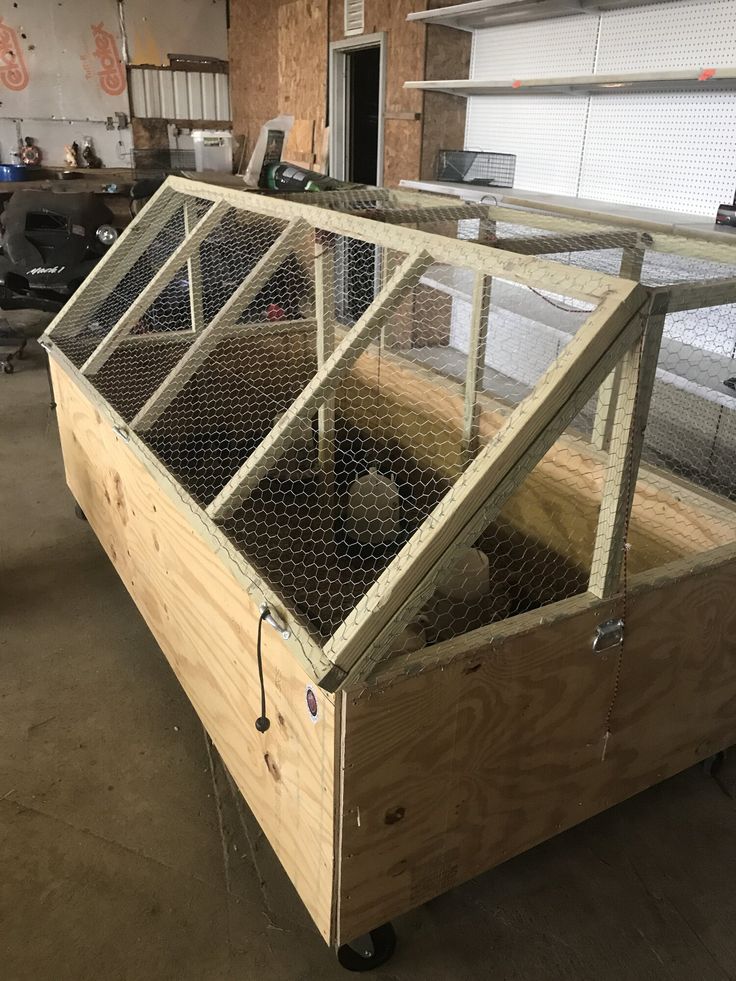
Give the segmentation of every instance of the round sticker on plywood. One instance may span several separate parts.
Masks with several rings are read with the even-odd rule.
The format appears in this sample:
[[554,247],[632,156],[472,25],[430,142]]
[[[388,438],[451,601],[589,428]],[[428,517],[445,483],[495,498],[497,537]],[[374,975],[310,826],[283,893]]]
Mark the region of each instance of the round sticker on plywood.
[[306,703],[310,718],[313,723],[317,722],[319,718],[319,707],[316,693],[314,689],[311,685],[306,685]]

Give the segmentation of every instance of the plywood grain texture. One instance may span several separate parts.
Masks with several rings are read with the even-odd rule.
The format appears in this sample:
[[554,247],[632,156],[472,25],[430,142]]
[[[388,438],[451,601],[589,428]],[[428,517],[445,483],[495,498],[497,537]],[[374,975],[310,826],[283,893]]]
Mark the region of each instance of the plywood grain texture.
[[154,478],[60,368],[51,363],[67,480],[72,492],[163,651],[300,896],[326,940],[330,938],[334,835],[333,784],[335,732],[334,697],[318,691],[320,714],[316,724],[311,719],[305,702],[308,678],[274,630],[265,626],[263,637],[264,666],[271,729],[263,736],[253,726],[260,709],[255,650],[258,609],[241,584],[223,567],[215,551],[200,538],[158,486]]
[[340,936],[352,936],[378,921],[393,917],[716,752],[736,741],[736,561],[731,560],[681,579],[663,577],[628,596],[624,648],[594,656],[591,645],[597,623],[625,611],[621,600],[603,602],[467,653],[452,662],[372,691],[345,693],[345,726],[342,847],[339,890]]

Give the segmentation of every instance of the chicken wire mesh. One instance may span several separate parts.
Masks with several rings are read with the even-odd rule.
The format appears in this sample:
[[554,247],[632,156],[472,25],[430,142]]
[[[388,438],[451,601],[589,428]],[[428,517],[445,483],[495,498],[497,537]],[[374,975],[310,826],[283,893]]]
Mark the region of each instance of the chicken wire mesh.
[[[208,513],[288,612],[320,646],[327,646],[359,610],[380,607],[392,565],[519,406],[527,405],[540,382],[595,312],[600,299],[581,296],[579,271],[601,272],[673,283],[724,279],[735,267],[708,261],[708,243],[693,244],[688,257],[655,252],[640,232],[527,213],[510,222],[506,210],[365,190],[290,197],[289,207],[250,204],[245,194],[213,200],[193,194],[162,194],[149,205],[116,264],[92,278],[53,330],[53,340],[174,477],[189,502]],[[588,590],[601,529],[618,502],[605,493],[610,464],[625,433],[610,431],[616,410],[624,421],[639,391],[618,391],[615,378],[568,404],[561,433],[499,509],[436,576],[417,608],[397,618],[388,652],[418,649]],[[643,459],[733,500],[733,400],[725,389],[716,403],[692,386],[694,366],[734,366],[733,307],[683,311],[666,318]],[[651,548],[652,478],[640,476],[629,529],[634,571],[662,562],[668,552]],[[505,251],[502,267],[492,277],[467,266],[452,243],[475,240]],[[437,244],[421,263],[394,236],[382,243],[382,226],[429,231]],[[371,235],[347,233],[299,202],[373,221]],[[673,390],[697,400],[677,407],[699,456],[696,466],[672,416]],[[635,460],[618,493],[630,496],[637,475]],[[328,380],[325,371],[336,347],[343,353]],[[522,264],[544,256],[536,278]],[[716,404],[710,449],[704,426]],[[694,539],[679,555],[703,545]]]

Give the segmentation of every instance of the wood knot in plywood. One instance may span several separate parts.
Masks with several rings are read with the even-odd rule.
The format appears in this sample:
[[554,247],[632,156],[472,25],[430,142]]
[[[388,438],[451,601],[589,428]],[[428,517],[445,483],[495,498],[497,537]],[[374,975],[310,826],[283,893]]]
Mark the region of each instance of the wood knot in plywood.
[[270,774],[277,783],[281,780],[280,768],[276,762],[269,753],[264,753],[264,760]]
[[128,520],[123,481],[119,473],[113,472],[112,476],[114,499],[114,505],[118,512],[123,525],[126,525]]
[[396,824],[404,818],[406,812],[404,806],[399,806],[388,810],[387,809],[384,819],[385,824],[390,825]]

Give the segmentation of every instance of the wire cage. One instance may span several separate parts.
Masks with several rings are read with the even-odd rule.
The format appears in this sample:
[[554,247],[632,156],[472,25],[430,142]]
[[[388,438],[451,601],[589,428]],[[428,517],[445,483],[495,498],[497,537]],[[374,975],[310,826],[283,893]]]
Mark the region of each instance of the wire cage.
[[135,148],[131,151],[134,175],[136,179],[164,176],[177,173],[183,170],[196,170],[195,153],[193,149],[155,148]]
[[436,167],[436,179],[440,181],[455,182],[487,186],[513,187],[516,165],[516,155],[486,151],[454,150],[443,149],[438,152]]
[[[736,576],[736,394],[727,383],[736,373],[736,247],[729,242],[616,223],[371,188],[277,199],[171,177],[48,330],[69,484],[148,620],[323,934],[333,942],[350,938],[612,802],[736,739],[733,580]],[[272,625],[263,665],[275,722],[265,737],[242,723],[257,702],[256,624],[266,614]],[[524,806],[532,816],[517,833],[497,810]],[[712,628],[708,640],[681,612],[694,605]],[[542,772],[537,792],[514,772]],[[494,786],[494,799],[474,798],[469,786]]]

